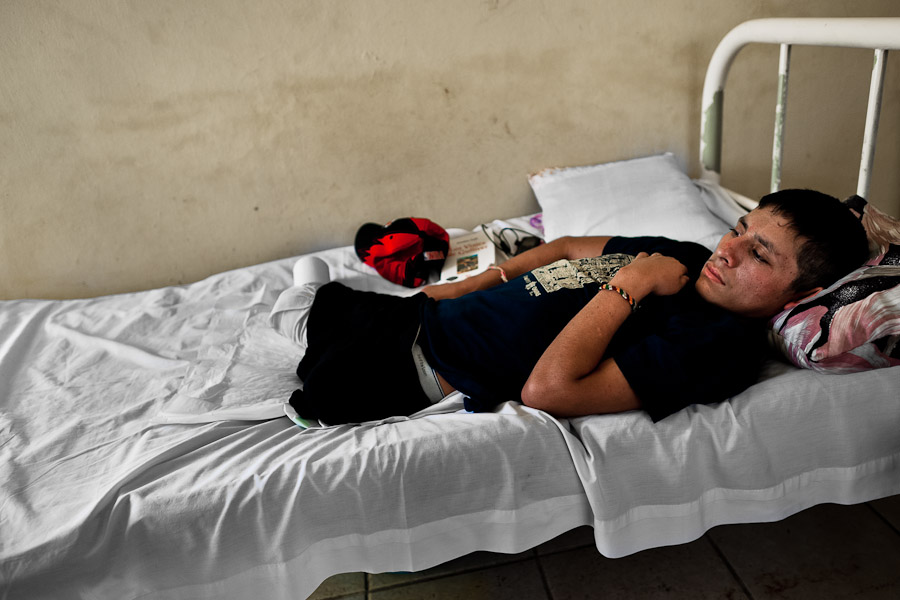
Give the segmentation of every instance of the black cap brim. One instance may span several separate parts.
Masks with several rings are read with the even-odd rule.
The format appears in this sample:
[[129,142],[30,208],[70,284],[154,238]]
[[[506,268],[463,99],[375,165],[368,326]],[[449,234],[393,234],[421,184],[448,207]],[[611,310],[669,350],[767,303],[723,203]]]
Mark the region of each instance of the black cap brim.
[[363,261],[369,250],[375,240],[379,238],[384,232],[384,226],[374,223],[366,223],[360,227],[356,234],[354,245],[357,256]]

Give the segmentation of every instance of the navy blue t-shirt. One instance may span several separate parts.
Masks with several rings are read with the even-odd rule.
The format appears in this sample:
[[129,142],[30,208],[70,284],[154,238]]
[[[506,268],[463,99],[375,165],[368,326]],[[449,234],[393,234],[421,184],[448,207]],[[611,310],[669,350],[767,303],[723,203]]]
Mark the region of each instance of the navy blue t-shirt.
[[525,274],[501,285],[450,300],[429,301],[423,306],[422,329],[418,340],[431,366],[467,397],[466,408],[475,412],[489,410],[503,401],[520,399],[521,390],[540,356],[562,329],[598,292],[600,281],[607,281],[638,252],[659,253],[679,259],[687,268],[691,280],[678,295],[644,298],[637,312],[628,317],[613,338],[605,356],[613,358],[652,419],[657,421],[690,404],[718,402],[742,391],[756,380],[763,351],[763,328],[760,322],[742,318],[705,302],[692,286],[711,251],[698,244],[653,237],[628,238],[614,237],[605,245],[603,257],[557,262]]

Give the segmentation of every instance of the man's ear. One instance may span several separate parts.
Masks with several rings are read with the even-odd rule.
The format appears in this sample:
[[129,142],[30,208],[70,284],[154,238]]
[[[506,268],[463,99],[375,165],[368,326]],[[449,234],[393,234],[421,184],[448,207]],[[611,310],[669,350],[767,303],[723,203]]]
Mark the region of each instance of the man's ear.
[[799,304],[803,301],[815,295],[823,290],[824,288],[820,286],[807,291],[799,293],[795,299],[785,304],[783,311],[784,310],[789,310],[793,308]]

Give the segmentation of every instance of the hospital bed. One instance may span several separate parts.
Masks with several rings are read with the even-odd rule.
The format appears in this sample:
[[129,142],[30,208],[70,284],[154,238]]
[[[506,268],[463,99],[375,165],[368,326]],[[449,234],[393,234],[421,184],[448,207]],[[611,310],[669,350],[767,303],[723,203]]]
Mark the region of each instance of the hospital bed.
[[[598,552],[616,558],[649,548],[690,542],[718,524],[776,521],[820,503],[859,503],[900,493],[900,366],[891,366],[891,331],[878,341],[879,367],[834,374],[811,358],[802,369],[783,360],[769,360],[757,385],[715,405],[692,406],[654,424],[642,411],[560,420],[511,400],[490,413],[466,414],[459,393],[412,417],[304,430],[284,416],[283,405],[296,385],[297,348],[268,327],[268,314],[278,294],[290,285],[294,257],[222,273],[189,285],[82,300],[14,300],[0,305],[0,598],[305,598],[329,575],[346,572],[419,571],[479,550],[516,554],[579,526],[592,526]],[[783,19],[746,22],[727,35],[713,57],[703,96],[702,177],[691,181],[668,153],[588,167],[549,169],[529,178],[543,212],[489,223],[491,228],[515,227],[551,238],[589,233],[633,235],[663,234],[712,246],[752,201],[719,186],[724,80],[734,55],[745,43],[782,43],[780,90],[787,88],[790,44],[877,47],[859,195],[866,197],[886,49],[900,48],[900,19]],[[359,261],[350,246],[315,253],[330,266],[334,278],[354,288],[399,294],[415,292],[391,284]],[[776,134],[772,186],[779,186],[781,145]]]

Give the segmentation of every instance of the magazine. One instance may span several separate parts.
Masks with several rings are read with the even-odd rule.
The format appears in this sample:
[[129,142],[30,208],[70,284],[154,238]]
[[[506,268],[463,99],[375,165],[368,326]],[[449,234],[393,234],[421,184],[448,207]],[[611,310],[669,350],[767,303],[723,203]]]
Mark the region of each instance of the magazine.
[[480,230],[450,239],[450,250],[441,272],[440,283],[446,283],[467,278],[485,271],[491,265],[503,260],[495,246],[483,231]]

